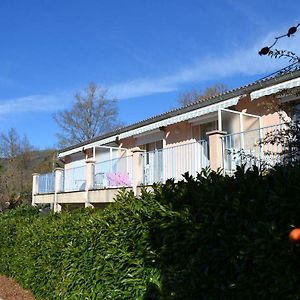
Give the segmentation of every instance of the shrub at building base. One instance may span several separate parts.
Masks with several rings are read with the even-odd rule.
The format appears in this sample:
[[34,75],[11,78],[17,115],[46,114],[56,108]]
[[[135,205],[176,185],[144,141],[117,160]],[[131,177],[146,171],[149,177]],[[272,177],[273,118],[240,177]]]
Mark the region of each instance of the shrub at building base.
[[289,232],[295,227],[300,227],[300,166],[293,167],[280,167],[263,176],[256,170],[246,172],[242,169],[238,170],[235,177],[224,177],[217,173],[203,173],[195,179],[186,175],[185,180],[178,183],[169,180],[165,185],[156,186],[153,193],[144,192],[142,196],[137,198],[131,193],[120,192],[116,202],[103,211],[93,210],[83,210],[72,213],[64,213],[42,217],[36,209],[30,208],[17,209],[0,215],[0,273],[13,277],[25,287],[31,290],[38,299],[242,299],[300,299],[300,244],[289,242]]

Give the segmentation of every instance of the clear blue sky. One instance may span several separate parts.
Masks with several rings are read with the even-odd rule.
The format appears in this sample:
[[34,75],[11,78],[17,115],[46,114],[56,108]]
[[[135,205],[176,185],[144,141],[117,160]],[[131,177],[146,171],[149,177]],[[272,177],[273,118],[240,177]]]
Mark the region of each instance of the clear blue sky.
[[[117,97],[121,120],[127,125],[175,107],[180,94],[191,89],[202,89],[216,82],[221,82],[232,88],[251,82],[275,70],[287,62],[277,62],[269,58],[257,56],[258,50],[263,46],[271,44],[275,36],[286,32],[289,27],[300,22],[300,1],[237,1],[163,0],[48,0],[0,0],[0,132],[5,132],[13,126],[21,135],[26,134],[33,145],[40,148],[50,147],[56,144],[55,132],[59,131],[52,117],[56,111],[70,107],[76,92],[84,88],[92,81],[108,89],[109,95]],[[286,48],[300,52],[300,32],[292,38],[281,40],[277,48]]]

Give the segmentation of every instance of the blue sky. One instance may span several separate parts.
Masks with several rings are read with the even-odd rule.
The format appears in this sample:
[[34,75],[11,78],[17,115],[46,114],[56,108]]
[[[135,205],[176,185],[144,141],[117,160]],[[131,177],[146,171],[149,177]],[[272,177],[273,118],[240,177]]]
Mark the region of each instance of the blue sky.
[[[232,88],[249,83],[283,66],[287,61],[278,61],[256,55],[261,47],[271,44],[275,36],[286,32],[289,27],[300,22],[300,1],[237,1],[163,0],[48,0],[0,0],[0,132],[5,132],[13,126],[21,135],[26,134],[33,145],[41,149],[55,145],[57,127],[52,117],[55,112],[70,107],[75,93],[83,89],[92,81],[107,89],[109,96],[117,98],[121,121],[129,124],[168,110],[176,106],[179,95],[191,89],[203,89],[212,84],[221,82]],[[291,38],[279,40],[278,48],[288,49],[300,52],[300,32]]]

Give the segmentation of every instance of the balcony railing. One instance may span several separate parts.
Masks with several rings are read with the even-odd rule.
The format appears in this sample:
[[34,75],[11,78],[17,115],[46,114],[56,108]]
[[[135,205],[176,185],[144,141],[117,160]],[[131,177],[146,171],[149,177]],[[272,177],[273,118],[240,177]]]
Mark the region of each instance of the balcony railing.
[[77,167],[64,170],[63,183],[63,190],[64,192],[75,191],[81,191],[85,190],[86,184],[86,166],[79,166],[81,167]]
[[95,164],[94,173],[94,188],[99,189],[109,187],[127,187],[132,185],[132,165],[133,161],[132,156],[126,156],[122,157],[97,163]]
[[42,174],[38,176],[38,191],[37,189],[38,194],[41,194],[54,193],[55,185],[55,176],[54,172],[52,172],[50,173]]
[[209,166],[208,151],[208,143],[204,140],[181,145],[173,147],[161,149],[144,153],[144,185],[150,185],[156,182],[164,182],[168,179],[173,178],[176,180],[182,179],[182,174],[189,172],[189,174],[194,176],[203,168]]
[[275,138],[282,134],[282,131],[287,128],[287,124],[280,124],[278,125],[270,126],[252,130],[231,134],[225,135],[223,138],[223,156],[225,173],[230,174],[234,172],[237,166],[244,164],[248,167],[255,165],[273,166],[278,163],[282,162],[284,157],[282,155],[284,149],[278,138],[277,142]]
[[[209,166],[208,149],[208,145],[207,141],[204,140],[190,143],[148,152],[142,153],[142,163],[137,161],[135,165],[133,159],[133,155],[118,158],[97,163],[91,169],[84,166],[73,168],[66,168],[61,174],[57,184],[63,183],[57,190],[64,192],[82,191],[93,188],[100,189],[111,187],[131,187],[134,178],[138,184],[150,185],[156,182],[164,182],[171,177],[177,180],[182,179],[182,174],[187,172],[194,176],[204,168]],[[54,193],[55,176],[53,172],[48,174],[39,175],[38,184],[38,193]],[[91,187],[89,186],[90,182],[86,180],[91,180],[93,183]],[[87,170],[91,173],[87,175]],[[137,179],[132,177],[137,175]]]

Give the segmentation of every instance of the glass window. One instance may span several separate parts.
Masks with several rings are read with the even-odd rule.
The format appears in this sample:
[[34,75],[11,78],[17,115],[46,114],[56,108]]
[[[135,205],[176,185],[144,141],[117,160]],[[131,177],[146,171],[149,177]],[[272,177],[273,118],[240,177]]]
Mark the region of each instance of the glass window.
[[217,121],[213,121],[211,122],[205,123],[198,125],[193,126],[192,129],[192,137],[197,140],[207,140],[207,136],[206,133],[215,130],[217,130]]
[[163,148],[163,140],[161,140],[154,142],[145,144],[139,147],[142,148],[140,149],[146,150],[146,164],[149,164],[150,160],[150,156],[149,152],[161,149]]
[[217,121],[212,121],[214,122],[211,122],[203,124],[200,125],[200,140],[206,140],[207,138],[207,137],[206,133],[212,131],[217,130]]

